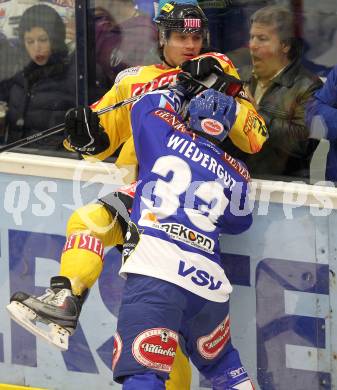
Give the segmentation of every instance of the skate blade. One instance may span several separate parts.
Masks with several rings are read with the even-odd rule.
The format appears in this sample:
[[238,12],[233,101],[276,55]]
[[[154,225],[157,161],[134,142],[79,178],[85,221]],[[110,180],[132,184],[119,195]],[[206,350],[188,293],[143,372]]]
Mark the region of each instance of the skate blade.
[[67,330],[52,322],[49,323],[44,329],[38,326],[37,323],[43,323],[38,315],[34,311],[30,309],[26,306],[21,303],[16,301],[13,301],[5,307],[8,311],[11,318],[13,320],[28,331],[34,335],[42,338],[63,351],[66,351],[68,348],[68,341],[70,333]]

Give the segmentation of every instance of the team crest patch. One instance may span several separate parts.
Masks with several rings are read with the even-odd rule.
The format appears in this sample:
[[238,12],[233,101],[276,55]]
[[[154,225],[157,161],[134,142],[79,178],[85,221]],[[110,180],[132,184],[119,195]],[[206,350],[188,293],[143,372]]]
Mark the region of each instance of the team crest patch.
[[212,136],[216,136],[221,134],[222,133],[224,129],[223,125],[219,122],[215,120],[207,118],[201,121],[201,126],[204,132]]
[[198,351],[202,357],[209,360],[213,359],[218,356],[218,355],[223,349],[228,341],[230,337],[230,328],[229,315],[225,319],[213,332],[208,335],[200,337],[197,341],[197,345]]
[[112,369],[113,371],[120,357],[122,349],[123,344],[119,334],[117,332],[114,336],[114,341],[112,359]]
[[140,333],[135,339],[132,346],[132,353],[137,362],[142,365],[149,368],[159,370],[159,371],[170,372],[172,367],[178,344],[178,334],[168,329],[162,328],[152,328]]

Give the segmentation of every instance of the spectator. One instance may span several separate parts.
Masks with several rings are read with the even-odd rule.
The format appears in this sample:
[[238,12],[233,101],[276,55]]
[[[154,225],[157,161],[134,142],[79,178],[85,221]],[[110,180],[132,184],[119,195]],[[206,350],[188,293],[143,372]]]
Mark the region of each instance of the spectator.
[[136,6],[140,11],[149,15],[150,15],[152,19],[155,15],[155,12],[158,7],[158,3],[156,2],[159,0],[134,0],[134,2]]
[[110,89],[118,73],[123,69],[134,66],[151,64],[154,62],[159,62],[159,58],[157,54],[157,31],[149,15],[140,12],[137,8],[132,0],[103,0],[96,2],[95,17],[96,57],[96,61],[110,81]]
[[[40,4],[28,8],[22,15],[19,26],[19,37],[20,47],[27,58],[26,66],[12,77],[0,83],[0,100],[7,102],[9,107],[7,119],[8,127],[8,143],[26,137],[63,122],[65,113],[75,104],[75,71],[68,61],[67,50],[65,42],[65,27],[61,18],[54,9],[46,5]],[[44,148],[53,149],[61,148],[63,133],[58,136],[51,136],[39,142]]]
[[66,42],[73,46],[73,42],[75,39],[74,33],[75,7],[75,0],[23,0],[7,0],[5,1],[1,1],[1,9],[0,30],[9,40],[13,41],[17,39],[19,21],[21,16],[26,9],[34,5],[41,4],[49,5],[60,15],[66,26]]
[[314,95],[312,99],[310,99],[307,105],[306,118],[307,125],[311,127],[311,136],[318,139],[324,138],[330,141],[330,147],[327,158],[326,172],[325,174],[326,180],[337,182],[337,64],[330,73],[324,86],[318,91]]
[[[247,83],[247,91],[253,98],[258,111],[265,121],[269,132],[269,137],[261,152],[253,156],[240,156],[246,162],[252,174],[260,176],[280,175],[290,177],[309,178],[309,168],[312,155],[318,144],[316,140],[308,139],[309,131],[305,124],[304,116],[305,106],[308,99],[322,84],[319,78],[303,67],[300,62],[301,54],[300,46],[293,33],[294,26],[292,15],[286,8],[279,6],[267,6],[257,11],[252,15],[249,46],[253,69],[240,74]],[[237,152],[231,151],[237,156]]]
[[250,17],[255,11],[268,3],[270,4],[274,1],[258,0],[221,0],[215,1],[203,0],[199,0],[198,3],[209,19],[210,25],[210,29],[211,45],[221,52],[226,53],[237,66],[242,64],[237,62],[228,54],[234,50],[236,54],[240,55],[246,47],[247,41],[247,37],[249,33],[249,23]]
[[321,77],[326,77],[335,63],[336,56],[337,32],[337,15],[333,13],[323,12],[318,10],[311,10],[303,14],[303,27],[304,53],[303,65]]

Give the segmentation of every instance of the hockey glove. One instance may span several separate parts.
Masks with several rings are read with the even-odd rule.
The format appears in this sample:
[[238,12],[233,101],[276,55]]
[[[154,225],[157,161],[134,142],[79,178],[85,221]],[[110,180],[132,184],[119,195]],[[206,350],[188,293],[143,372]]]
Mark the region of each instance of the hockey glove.
[[218,92],[212,89],[208,89],[192,99],[189,105],[190,123],[191,128],[200,132],[214,139],[218,142],[222,142],[226,138],[236,119],[236,114],[237,104],[234,98]]
[[215,58],[208,56],[200,58],[189,60],[184,62],[181,66],[182,71],[190,74],[194,78],[200,80],[204,79],[213,73],[224,73],[220,64]]
[[239,97],[248,100],[248,99],[245,95],[243,88],[243,82],[240,80],[223,72],[222,74],[214,73],[210,74],[206,79],[202,80],[198,80],[192,77],[189,73],[182,72],[177,75],[177,86],[185,91],[185,96],[190,98],[207,89],[211,88],[215,90],[226,94],[233,97]]
[[87,155],[95,155],[105,150],[109,147],[110,143],[108,136],[101,125],[99,123],[99,119],[97,113],[93,112],[88,106],[79,106],[79,107],[71,109],[65,114],[65,133],[71,148],[78,152]]

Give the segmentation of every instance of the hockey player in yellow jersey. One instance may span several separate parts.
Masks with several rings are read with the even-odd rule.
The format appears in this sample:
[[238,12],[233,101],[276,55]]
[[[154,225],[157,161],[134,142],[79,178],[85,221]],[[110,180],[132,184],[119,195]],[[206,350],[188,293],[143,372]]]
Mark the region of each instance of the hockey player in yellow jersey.
[[[115,104],[131,96],[144,93],[150,91],[168,83],[175,83],[178,73],[181,72],[181,68],[168,68],[161,64],[141,67],[130,68],[120,73],[115,84],[109,92],[99,101],[92,106],[93,110],[98,110],[110,105]],[[96,154],[95,157],[102,160],[112,155],[117,148],[122,144],[126,142],[116,163],[122,165],[133,164],[137,164],[132,143],[130,124],[130,107],[124,106],[119,109],[105,114],[100,117],[100,123],[109,137],[109,146],[104,150]],[[243,98],[237,97],[237,99],[240,103],[240,111],[229,135],[232,142],[239,148],[247,153],[255,153],[260,150],[266,138],[267,133],[264,124],[264,120],[258,115],[253,106],[249,101]],[[225,73],[238,79],[239,77],[231,61],[225,55],[210,52],[200,55],[194,58],[194,62],[204,63],[204,66],[219,64]],[[72,144],[73,148],[77,150],[77,145]],[[191,64],[185,64],[186,69]]]
[[[207,25],[208,21],[201,9],[190,1],[185,2],[189,4],[169,2],[164,5],[155,20],[159,30],[159,42],[162,64],[129,68],[119,74],[112,89],[91,107],[78,107],[70,111],[66,118],[66,130],[68,135],[64,143],[67,148],[80,152],[84,157],[93,156],[101,160],[110,156],[123,144],[116,164],[137,166],[133,143],[130,119],[130,104],[97,117],[95,111],[124,100],[132,96],[139,95],[167,84],[174,84],[181,71],[193,77],[187,80],[187,87],[192,95],[200,92],[200,82],[208,82],[207,86],[235,96],[238,103],[236,120],[228,136],[237,147],[248,153],[255,153],[259,151],[267,137],[267,133],[264,122],[252,105],[246,98],[238,81],[227,76],[239,77],[231,61],[221,53],[207,52],[209,37]],[[49,317],[57,326],[51,334],[43,335],[26,324],[27,328],[64,349],[68,339],[68,335],[74,332],[86,291],[91,288],[101,274],[103,267],[103,247],[123,244],[125,231],[123,222],[128,218],[124,205],[130,197],[130,192],[124,190],[116,195],[95,204],[87,205],[75,211],[68,221],[66,234],[67,239],[61,259],[60,275],[51,279],[51,287],[48,294],[38,299],[21,292],[11,298],[11,309],[15,311],[18,307],[31,307],[42,302],[44,307],[66,306],[67,301],[71,301],[73,317],[68,313],[67,320]],[[187,359],[178,348],[170,378],[165,387],[170,390],[189,390],[191,381],[191,370]],[[36,309],[37,320],[44,315],[43,310]],[[117,199],[117,208],[111,205]],[[18,320],[15,316],[12,311],[12,318]]]
[[[207,52],[208,40],[207,18],[198,6],[181,4],[170,2],[165,5],[155,20],[158,26],[161,57],[164,63],[160,64],[135,67],[126,69],[117,76],[114,86],[97,102],[90,107],[95,111],[120,102],[128,98],[157,88],[168,83],[172,84],[176,82],[177,74],[183,70],[189,72],[197,79],[204,79],[211,74],[216,78],[213,84],[207,86],[219,90],[227,74],[239,79],[239,75],[229,58],[222,54],[213,52]],[[69,138],[65,142],[65,147],[79,151],[85,156],[93,155],[102,161],[113,154],[120,145],[124,145],[116,164],[137,164],[132,143],[130,117],[130,104],[100,116],[99,121],[101,131],[92,127],[90,135],[80,127],[70,134]],[[238,96],[240,111],[228,137],[238,148],[247,153],[255,153],[260,150],[267,137],[264,121],[257,113],[254,107],[249,101]],[[199,20],[200,26],[189,28],[183,25],[189,20]],[[84,113],[79,108],[72,112],[79,123]],[[219,69],[223,71],[223,75],[219,74]],[[88,108],[85,115],[90,115]]]

